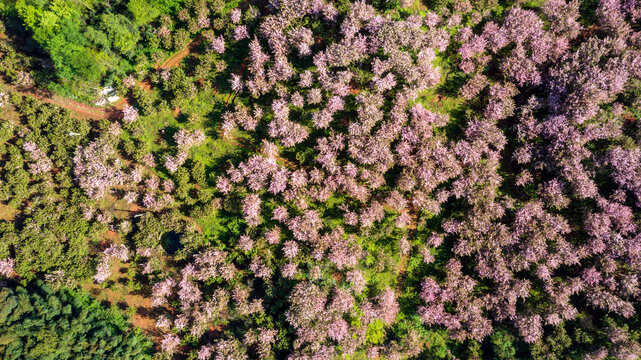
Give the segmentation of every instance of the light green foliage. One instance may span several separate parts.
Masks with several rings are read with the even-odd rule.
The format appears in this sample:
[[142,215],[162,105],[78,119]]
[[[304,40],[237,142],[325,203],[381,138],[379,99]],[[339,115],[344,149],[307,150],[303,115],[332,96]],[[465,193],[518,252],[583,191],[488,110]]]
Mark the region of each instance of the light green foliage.
[[382,343],[385,337],[385,330],[384,325],[380,319],[376,319],[375,321],[369,324],[367,328],[366,339],[367,343],[375,345]]
[[9,139],[13,136],[14,126],[9,122],[5,121],[1,123],[0,124],[0,143],[3,143]]
[[150,3],[146,0],[130,0],[126,8],[132,13],[133,17],[138,25],[143,25],[148,23],[160,15],[160,11],[157,7]]
[[4,21],[21,22],[28,32],[20,28],[16,30],[25,32],[21,36],[27,37],[32,36],[53,61],[55,72],[48,71],[41,80],[46,82],[50,89],[71,95],[80,95],[85,99],[90,99],[96,86],[112,74],[122,76],[133,67],[134,62],[145,63],[148,50],[141,46],[142,32],[151,30],[143,28],[160,15],[177,10],[182,0],[135,0],[112,3],[95,0],[19,0],[14,2],[9,1],[0,11]]
[[18,0],[15,5],[15,10],[25,26],[33,32],[33,38],[47,50],[54,63],[58,77],[65,79],[72,79],[77,78],[92,82],[98,81],[108,68],[96,57],[97,53],[92,48],[92,43],[101,37],[93,28],[89,32],[89,39],[83,35],[83,8],[68,0],[37,1],[33,0]]
[[167,13],[176,11],[179,9],[183,2],[183,0],[150,0],[150,3],[155,7],[159,8],[163,13]]
[[140,38],[140,35],[136,25],[131,22],[128,18],[120,14],[103,14],[100,18],[100,26],[103,31],[108,34],[110,40],[111,40],[113,48],[121,54],[125,55],[132,51]]
[[63,21],[79,16],[77,9],[67,0],[54,0],[47,2],[31,0],[18,0],[14,6],[26,26],[33,30],[35,40],[41,43],[45,43],[55,35],[61,29]]

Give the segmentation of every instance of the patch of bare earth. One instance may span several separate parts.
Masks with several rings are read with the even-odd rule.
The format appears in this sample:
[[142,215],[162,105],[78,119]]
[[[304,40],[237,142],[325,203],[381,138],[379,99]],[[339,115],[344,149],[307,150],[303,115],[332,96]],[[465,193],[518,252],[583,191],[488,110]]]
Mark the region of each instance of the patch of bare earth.
[[151,298],[142,294],[129,291],[127,285],[129,281],[128,272],[130,264],[120,264],[114,274],[109,281],[114,283],[108,288],[104,288],[100,285],[93,283],[86,283],[81,286],[105,306],[116,306],[122,311],[126,311],[130,308],[134,308],[135,312],[130,318],[133,326],[141,329],[146,335],[150,336],[157,347],[160,342],[162,334],[156,327],[155,320],[164,310],[153,308]]

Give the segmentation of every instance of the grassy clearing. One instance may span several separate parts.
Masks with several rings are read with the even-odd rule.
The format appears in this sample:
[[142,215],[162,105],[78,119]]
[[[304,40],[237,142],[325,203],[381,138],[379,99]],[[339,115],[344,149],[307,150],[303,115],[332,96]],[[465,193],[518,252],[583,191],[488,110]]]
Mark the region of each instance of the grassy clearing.
[[2,119],[2,121],[7,121],[17,126],[20,122],[20,116],[19,114],[16,110],[15,106],[11,104],[7,104],[1,109],[0,110],[0,119]]
[[0,221],[13,221],[16,216],[16,215],[20,213],[20,210],[16,209],[13,207],[9,205],[0,203]]

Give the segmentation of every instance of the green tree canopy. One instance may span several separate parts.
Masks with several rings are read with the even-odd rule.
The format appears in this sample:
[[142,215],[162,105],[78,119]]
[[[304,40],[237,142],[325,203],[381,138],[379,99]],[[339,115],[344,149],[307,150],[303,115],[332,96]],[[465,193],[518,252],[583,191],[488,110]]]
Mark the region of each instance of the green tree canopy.
[[4,359],[41,359],[45,360],[76,359],[124,359],[137,360],[150,359],[150,342],[137,332],[118,325],[115,320],[110,318],[111,314],[103,309],[94,301],[66,291],[53,291],[39,281],[26,287],[6,287],[0,290],[0,355]]

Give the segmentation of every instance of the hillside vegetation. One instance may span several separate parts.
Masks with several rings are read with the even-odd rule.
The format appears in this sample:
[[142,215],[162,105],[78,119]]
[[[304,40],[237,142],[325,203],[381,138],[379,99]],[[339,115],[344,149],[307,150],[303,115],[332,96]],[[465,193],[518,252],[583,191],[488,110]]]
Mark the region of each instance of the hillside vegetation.
[[[219,0],[21,0],[0,2],[3,35],[0,41],[0,276],[4,278],[0,315],[11,319],[0,332],[0,354],[8,358],[30,358],[283,359],[638,359],[641,349],[641,0],[453,1],[404,1],[294,0],[230,2]],[[93,106],[104,86],[112,86],[121,100],[103,109]],[[43,303],[21,310],[12,303]]]

